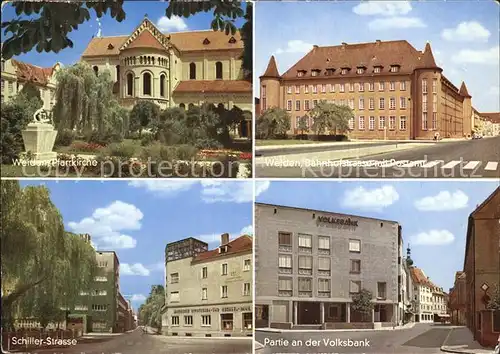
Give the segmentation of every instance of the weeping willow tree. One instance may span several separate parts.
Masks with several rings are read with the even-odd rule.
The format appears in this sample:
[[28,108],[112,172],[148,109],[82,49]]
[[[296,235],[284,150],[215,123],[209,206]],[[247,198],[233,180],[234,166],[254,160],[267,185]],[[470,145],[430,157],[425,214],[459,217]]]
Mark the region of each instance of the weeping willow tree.
[[161,312],[163,307],[165,303],[165,288],[161,285],[152,285],[150,293],[144,304],[139,307],[138,313],[138,317],[141,323],[148,326],[155,328],[159,331],[161,331],[162,323],[162,316]]
[[97,75],[88,63],[80,62],[72,66],[63,68],[56,73],[57,86],[55,95],[56,101],[53,112],[54,118],[54,123],[58,130],[64,129],[75,130],[79,133],[88,136],[93,133],[97,133],[102,136],[118,130],[122,128],[128,114],[126,110],[121,108],[115,98],[112,91],[113,83],[109,70],[105,70]]
[[3,180],[1,184],[2,214],[1,253],[2,299],[2,326],[7,329],[13,328],[13,317],[36,317],[44,327],[51,321],[61,320],[65,315],[61,308],[73,306],[81,290],[87,290],[95,274],[97,267],[94,249],[80,237],[66,232],[60,212],[52,202],[47,188],[43,186],[29,186],[21,189],[17,181]]

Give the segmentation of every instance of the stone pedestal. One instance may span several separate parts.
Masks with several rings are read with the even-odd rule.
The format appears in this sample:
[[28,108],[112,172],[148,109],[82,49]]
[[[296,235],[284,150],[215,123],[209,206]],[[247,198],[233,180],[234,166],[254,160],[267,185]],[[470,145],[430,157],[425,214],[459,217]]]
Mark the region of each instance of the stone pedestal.
[[51,124],[47,123],[36,123],[34,122],[29,124],[26,129],[22,131],[23,140],[26,153],[30,153],[34,161],[44,161],[55,160],[57,157],[57,153],[52,151],[57,134],[57,132]]

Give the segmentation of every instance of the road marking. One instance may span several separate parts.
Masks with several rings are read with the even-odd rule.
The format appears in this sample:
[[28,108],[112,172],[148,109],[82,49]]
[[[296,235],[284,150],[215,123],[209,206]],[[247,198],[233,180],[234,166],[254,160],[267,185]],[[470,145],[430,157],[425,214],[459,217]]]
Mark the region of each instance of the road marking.
[[424,168],[430,168],[435,166],[439,164],[445,162],[442,160],[434,160],[436,161],[432,161],[425,164],[420,167]]
[[462,161],[453,161],[449,162],[443,166],[442,165],[442,169],[451,169],[458,165]]
[[498,163],[499,162],[490,161],[490,163],[489,161],[484,169],[490,171],[495,171],[497,169]]
[[471,161],[467,163],[463,168],[465,170],[472,170],[476,168],[480,163],[480,161]]

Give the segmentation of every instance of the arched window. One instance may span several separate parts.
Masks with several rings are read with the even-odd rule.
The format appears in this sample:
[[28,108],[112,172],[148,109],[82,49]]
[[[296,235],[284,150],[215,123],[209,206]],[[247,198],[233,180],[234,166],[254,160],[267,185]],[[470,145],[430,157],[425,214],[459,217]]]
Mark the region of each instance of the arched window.
[[216,68],[216,79],[222,79],[223,77],[223,66],[221,62],[216,62],[215,66]]
[[188,110],[192,110],[190,109],[194,108],[194,104],[192,103],[191,102],[188,106]]
[[196,80],[196,64],[194,63],[190,63],[189,72],[189,79],[192,80]]
[[96,77],[98,74],[98,67],[96,66],[94,66],[93,69],[95,73]]
[[136,57],[134,57],[133,60],[133,65],[136,65]]
[[152,64],[155,65],[155,57],[152,57]]
[[184,103],[180,103],[179,105],[179,109],[180,108],[183,110],[185,110],[185,104]]
[[127,95],[129,96],[133,96],[133,84],[134,78],[132,73],[128,73],[127,76]]
[[141,57],[143,56],[139,57],[139,63],[142,64],[143,62],[143,58]]
[[161,97],[165,97],[165,75],[162,74],[160,77],[160,95]]
[[151,95],[151,74],[147,73],[144,73],[143,76],[143,94],[146,95]]

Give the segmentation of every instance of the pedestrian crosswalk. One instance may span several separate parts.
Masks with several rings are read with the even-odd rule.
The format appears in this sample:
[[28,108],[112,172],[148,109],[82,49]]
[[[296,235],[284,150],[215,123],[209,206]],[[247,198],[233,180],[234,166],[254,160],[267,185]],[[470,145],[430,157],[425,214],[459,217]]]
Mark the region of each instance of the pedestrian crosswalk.
[[393,168],[397,168],[408,169],[413,168],[430,169],[451,170],[460,169],[466,171],[485,171],[489,173],[496,171],[500,173],[499,169],[500,165],[499,161],[485,161],[473,160],[469,161],[461,160],[453,160],[449,161],[441,160],[416,160],[412,161],[408,160],[392,160],[388,161],[370,160],[362,160],[363,164],[358,166],[372,169]]

